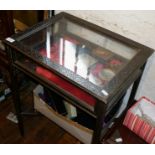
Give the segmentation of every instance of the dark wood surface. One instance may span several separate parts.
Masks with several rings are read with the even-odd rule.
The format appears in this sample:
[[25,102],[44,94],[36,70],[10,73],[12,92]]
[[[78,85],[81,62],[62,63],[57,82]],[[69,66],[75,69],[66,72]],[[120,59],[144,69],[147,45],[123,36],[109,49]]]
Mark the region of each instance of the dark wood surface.
[[0,14],[0,31],[1,29],[0,34],[0,39],[4,39],[4,38],[9,36],[13,34],[14,32],[14,31],[13,16],[12,11],[7,11],[3,10],[3,12],[1,9]]
[[44,10],[13,10],[13,15],[14,19],[15,19],[21,22],[29,27],[32,26],[37,23],[44,20]]
[[[0,40],[4,40],[5,38],[10,36],[10,35],[14,34],[14,29],[13,16],[12,11],[6,10],[8,11],[4,10],[1,10],[0,13]],[[8,56],[6,53],[7,52],[3,49],[0,49],[0,72],[4,74],[3,75],[5,79],[6,80],[8,85],[10,85],[10,68]]]
[[[55,144],[76,144],[80,143],[78,140],[66,132],[41,114],[38,114],[34,116],[23,116],[24,118],[24,123],[25,135],[23,138],[20,134],[18,129],[17,124],[14,123],[6,119],[6,116],[10,113],[8,112],[14,111],[13,106],[13,104],[11,96],[7,99],[7,100],[1,103],[0,104],[0,143],[3,144]],[[117,138],[122,137],[123,141],[122,143],[127,144],[141,144],[145,143],[145,142],[125,127],[122,125],[120,123],[117,131],[104,143],[116,143],[114,138]],[[34,86],[32,85],[28,85],[21,94],[21,98],[23,102],[23,107],[21,108],[25,111],[29,111],[29,112],[33,110],[33,101],[32,92],[29,90],[32,90]]]

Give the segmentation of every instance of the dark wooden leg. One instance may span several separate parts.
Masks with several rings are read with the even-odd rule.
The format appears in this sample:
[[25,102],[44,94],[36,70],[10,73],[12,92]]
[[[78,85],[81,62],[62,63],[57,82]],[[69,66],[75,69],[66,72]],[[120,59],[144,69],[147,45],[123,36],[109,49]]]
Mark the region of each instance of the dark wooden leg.
[[21,114],[21,107],[20,98],[19,89],[17,77],[16,71],[12,66],[11,77],[11,81],[12,85],[11,87],[13,98],[14,105],[16,114],[18,121],[18,126],[21,134],[23,137],[24,133],[23,120]]
[[129,98],[128,105],[130,106],[134,103],[135,99],[135,96],[140,82],[144,71],[144,69],[146,65],[147,64],[144,64],[141,69],[142,71],[142,72],[138,78],[133,84],[132,90]]
[[[121,115],[119,119],[117,121],[111,131],[110,129],[106,135],[105,140],[111,136],[114,132],[114,130],[115,132],[118,127],[119,129],[120,122],[121,124],[123,120],[128,109],[132,106],[135,101],[135,97],[139,84],[142,77],[145,66],[145,64],[144,64],[141,69],[142,71],[142,72],[139,76],[137,80],[134,82],[131,93],[129,99],[127,106],[124,111]],[[124,97],[124,95],[123,98],[119,101],[122,102]]]
[[[117,129],[120,125],[120,123],[122,119],[122,114],[123,116],[126,111],[125,109],[124,109],[118,118],[114,118],[117,116],[114,116],[113,121],[111,118],[111,120],[114,124],[113,123],[112,127],[107,127],[107,132],[103,135],[102,136],[102,142],[106,142],[106,140],[110,138],[112,135]],[[122,96],[119,101],[118,101],[116,105],[120,105],[121,106],[123,104],[123,100],[125,95],[125,92],[123,96],[122,94]],[[118,107],[114,106],[113,109],[116,109]],[[121,109],[118,109],[121,107],[119,107],[117,110],[117,111]],[[117,112],[114,114],[115,115]]]
[[104,119],[105,115],[105,108],[104,103],[98,102],[95,108],[95,112],[97,116],[96,122],[96,126],[93,134],[92,142],[93,144],[97,144],[101,143],[101,134],[103,126]]

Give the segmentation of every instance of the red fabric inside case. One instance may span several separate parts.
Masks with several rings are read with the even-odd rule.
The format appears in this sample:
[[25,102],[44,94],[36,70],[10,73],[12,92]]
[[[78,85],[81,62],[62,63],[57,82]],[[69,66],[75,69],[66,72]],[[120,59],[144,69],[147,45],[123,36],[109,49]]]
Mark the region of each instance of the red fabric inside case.
[[93,106],[96,104],[96,101],[94,97],[93,97],[89,94],[76,86],[75,86],[67,81],[63,79],[57,75],[52,72],[47,70],[43,68],[38,66],[37,68],[36,66],[36,74],[37,72],[40,76],[41,75],[49,80],[53,82],[57,85],[61,87],[63,89],[67,91],[73,95],[74,96],[85,102],[90,105]]

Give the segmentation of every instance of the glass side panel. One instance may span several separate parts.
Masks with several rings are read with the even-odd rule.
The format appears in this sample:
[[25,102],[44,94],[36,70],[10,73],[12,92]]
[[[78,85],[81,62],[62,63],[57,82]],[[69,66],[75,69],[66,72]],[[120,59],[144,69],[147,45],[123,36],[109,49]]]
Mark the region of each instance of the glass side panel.
[[[53,25],[51,25],[46,28],[34,33],[31,33],[31,35],[23,39],[19,42],[24,48],[29,50],[29,54],[34,56],[37,59],[50,67],[52,67],[49,62],[59,65],[63,68],[64,67],[81,77],[85,79],[85,81],[89,82],[102,90],[103,90],[104,86],[108,84],[127,64],[136,54],[138,50],[130,47],[109,37],[97,33],[79,25],[69,21],[70,20],[62,19],[57,22]],[[68,73],[64,73],[64,76],[70,77]]]
[[94,107],[96,103],[96,99],[91,95],[87,93],[73,84],[72,84],[66,80],[61,78],[61,77],[53,72],[46,69],[32,61],[26,57],[22,54],[17,52],[16,57],[18,61],[16,61],[16,66],[17,64],[21,66],[22,66],[32,74],[38,75],[42,78],[46,80],[48,80],[48,82],[50,82],[55,85],[55,86],[63,91],[65,90],[68,94],[70,94],[74,97],[82,102],[81,104],[87,108],[91,110],[94,110]]
[[99,34],[90,30],[86,28],[69,21],[66,22],[67,26],[67,31],[73,34],[89,41],[90,42],[95,44],[112,51],[112,52],[117,54],[127,59],[132,59],[135,55],[137,52],[137,50],[131,47],[124,44],[113,39],[108,37],[109,36]]

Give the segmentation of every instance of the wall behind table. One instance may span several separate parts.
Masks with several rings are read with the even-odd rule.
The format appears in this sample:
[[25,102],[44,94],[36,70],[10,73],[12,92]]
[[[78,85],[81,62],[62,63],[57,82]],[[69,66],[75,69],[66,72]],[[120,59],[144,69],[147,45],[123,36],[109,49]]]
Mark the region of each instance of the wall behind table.
[[[115,32],[120,34],[131,39],[155,49],[155,11],[98,11],[92,10],[94,11],[81,11],[83,10],[77,11],[73,11],[69,10],[71,11],[64,11],[69,13],[89,21]],[[139,99],[141,96],[145,96],[155,101],[155,54],[153,54],[149,59],[144,72],[139,88],[137,92],[136,99]],[[56,13],[62,12],[60,11],[56,11]]]

